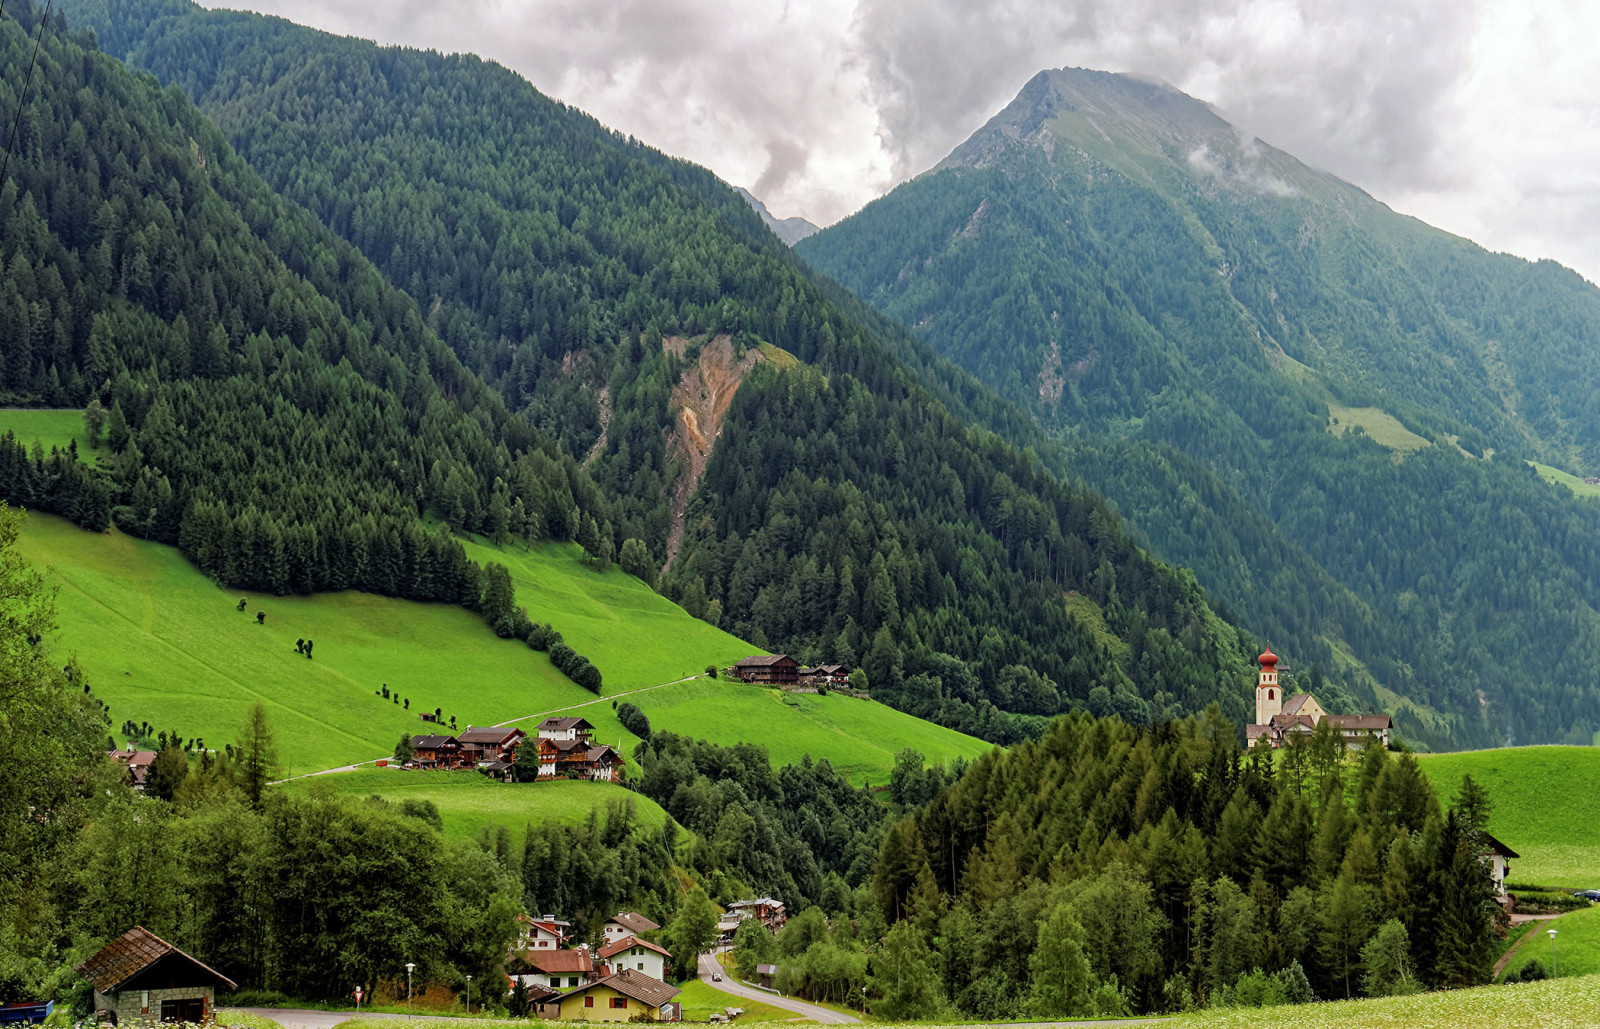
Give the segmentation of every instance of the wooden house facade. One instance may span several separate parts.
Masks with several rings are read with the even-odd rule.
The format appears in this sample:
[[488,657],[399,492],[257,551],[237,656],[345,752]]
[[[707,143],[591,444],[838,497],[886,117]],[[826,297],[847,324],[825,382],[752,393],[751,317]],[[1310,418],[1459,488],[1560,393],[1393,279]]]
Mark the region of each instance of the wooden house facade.
[[754,655],[740,660],[734,666],[734,673],[738,678],[747,683],[771,685],[792,685],[799,682],[799,665],[795,660],[785,655]]

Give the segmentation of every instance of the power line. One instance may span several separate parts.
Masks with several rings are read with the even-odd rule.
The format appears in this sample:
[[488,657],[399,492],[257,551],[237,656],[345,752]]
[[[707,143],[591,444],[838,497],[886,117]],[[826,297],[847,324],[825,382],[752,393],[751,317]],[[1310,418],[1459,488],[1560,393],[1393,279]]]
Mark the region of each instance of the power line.
[[[47,6],[41,20],[23,90],[20,96],[16,115],[4,157],[0,162],[0,185],[3,183],[27,98],[44,30],[47,24],[53,0],[47,0]],[[0,15],[3,15],[3,0],[0,0]]]

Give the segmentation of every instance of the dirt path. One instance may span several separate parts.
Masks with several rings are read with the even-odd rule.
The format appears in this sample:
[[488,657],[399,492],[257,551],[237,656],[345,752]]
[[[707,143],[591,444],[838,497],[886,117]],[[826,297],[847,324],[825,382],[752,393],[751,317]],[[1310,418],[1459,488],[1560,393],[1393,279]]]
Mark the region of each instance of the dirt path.
[[[594,700],[508,719],[494,724],[496,728],[531,719],[541,719],[564,712],[577,710],[672,685],[697,679],[694,674],[682,678],[603,697],[598,697]],[[381,760],[389,760],[389,754],[364,761],[297,775],[274,781],[271,785],[307,778],[353,771]]]
[[[1538,931],[1529,931],[1517,941],[1498,959],[1493,968],[1491,976],[1491,981],[1498,978],[1514,957],[1530,939],[1537,937],[1542,934]],[[1540,914],[1536,915],[1512,915],[1512,924],[1523,924],[1528,922],[1547,921],[1560,917],[1560,914]]]

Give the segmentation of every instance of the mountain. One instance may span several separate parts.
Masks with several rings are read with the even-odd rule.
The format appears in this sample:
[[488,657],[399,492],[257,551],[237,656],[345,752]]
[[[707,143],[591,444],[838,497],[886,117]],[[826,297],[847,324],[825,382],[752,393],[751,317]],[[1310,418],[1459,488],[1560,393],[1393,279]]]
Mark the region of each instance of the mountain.
[[736,191],[748,202],[761,218],[764,224],[786,245],[793,246],[801,240],[817,232],[819,227],[799,216],[779,219],[772,215],[764,203],[743,187],[737,187]]
[[[568,491],[544,491],[573,516],[522,521],[651,579],[689,611],[761,647],[864,666],[875,696],[913,714],[998,742],[1033,734],[1056,712],[1082,708],[1147,720],[1219,703],[1235,718],[1245,714],[1253,639],[1213,611],[1191,575],[1149,559],[1100,497],[1061,476],[1068,457],[1024,416],[796,259],[741,197],[704,170],[664,155],[540,94],[507,69],[467,56],[378,47],[259,16],[203,9],[177,0],[82,2],[66,8],[132,64],[171,84],[169,104],[191,96],[243,161],[284,196],[280,203],[369,260],[465,369],[463,390],[491,389],[513,424],[557,442]],[[415,516],[470,529],[482,519],[516,537],[513,479],[438,472],[423,460],[427,486],[415,499]],[[448,453],[456,444],[448,435],[419,433],[421,445]],[[567,509],[558,498],[594,488],[594,496]],[[316,250],[294,256],[315,270]]]
[[1394,212],[1361,191],[1237,130],[1209,107],[1163,83],[1070,68],[1044,73],[937,167],[798,246],[797,252],[1019,405],[1072,450],[1081,480],[1109,496],[1163,557],[1192,567],[1221,603],[1295,654],[1301,674],[1335,679],[1394,710],[1407,734],[1445,744],[1587,739],[1600,724],[1600,561],[1598,508],[1539,481],[1528,459],[1584,473],[1600,462],[1596,349],[1600,291],[1561,266],[1495,254]]

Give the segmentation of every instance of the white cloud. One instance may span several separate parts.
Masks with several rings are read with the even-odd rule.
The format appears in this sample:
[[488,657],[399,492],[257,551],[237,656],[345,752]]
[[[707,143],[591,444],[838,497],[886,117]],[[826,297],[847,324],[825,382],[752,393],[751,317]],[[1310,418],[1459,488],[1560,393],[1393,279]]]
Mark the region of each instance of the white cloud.
[[1196,0],[1178,5],[1167,0],[885,0],[464,0],[445,6],[410,0],[258,0],[247,5],[334,31],[395,43],[475,52],[515,68],[541,89],[671,153],[705,164],[732,183],[750,186],[779,217],[799,214],[826,225],[944,157],[1044,68],[1072,65],[1153,75],[1214,104],[1247,131],[1307,162],[1348,179],[1396,207],[1497,249],[1561,260],[1600,280],[1600,63],[1592,59],[1592,41],[1600,36],[1600,6],[1584,0]]

